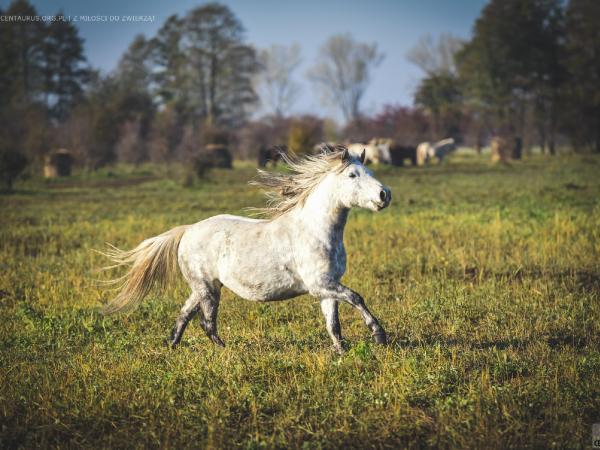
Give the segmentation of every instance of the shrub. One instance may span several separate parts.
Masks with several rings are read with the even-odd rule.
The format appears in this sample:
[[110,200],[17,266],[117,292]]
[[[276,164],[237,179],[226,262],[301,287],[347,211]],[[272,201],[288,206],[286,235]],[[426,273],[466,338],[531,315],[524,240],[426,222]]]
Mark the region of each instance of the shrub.
[[323,123],[321,119],[311,116],[304,116],[294,121],[290,130],[288,141],[288,148],[295,153],[300,154],[312,153],[315,146],[316,145],[323,141]]

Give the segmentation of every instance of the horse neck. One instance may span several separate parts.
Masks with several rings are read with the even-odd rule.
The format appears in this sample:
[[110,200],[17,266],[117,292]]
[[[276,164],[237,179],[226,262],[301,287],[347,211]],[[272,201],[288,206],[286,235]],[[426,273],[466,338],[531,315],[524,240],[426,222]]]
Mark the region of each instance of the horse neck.
[[347,208],[340,206],[330,181],[325,180],[316,186],[306,199],[303,205],[296,210],[297,219],[301,221],[304,229],[308,230],[314,234],[320,235],[324,239],[342,239],[344,228],[346,224],[349,211]]
[[444,148],[445,149],[446,147],[454,145],[454,140],[453,142],[452,138],[448,138],[437,142],[435,145],[435,148],[438,149]]

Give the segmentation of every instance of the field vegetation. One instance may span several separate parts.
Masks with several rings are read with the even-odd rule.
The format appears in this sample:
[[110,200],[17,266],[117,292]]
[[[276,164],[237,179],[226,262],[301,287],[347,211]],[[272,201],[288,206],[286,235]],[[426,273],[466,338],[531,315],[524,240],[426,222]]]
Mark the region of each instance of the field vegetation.
[[589,448],[593,423],[600,422],[600,158],[596,156],[535,156],[507,166],[491,166],[482,158],[461,154],[447,164],[424,168],[376,168],[376,175],[391,187],[394,199],[389,209],[377,214],[353,210],[345,234],[349,263],[344,282],[360,293],[388,331],[391,341],[387,347],[374,346],[359,315],[348,306],[341,306],[342,327],[351,348],[343,357],[333,353],[317,300],[306,296],[292,301],[266,304],[248,303],[224,289],[219,318],[220,334],[227,344],[225,350],[212,345],[195,322],[190,325],[178,350],[163,345],[188,291],[181,280],[163,292],[155,292],[130,316],[104,317],[98,310],[113,294],[96,282],[109,276],[97,269],[107,262],[94,251],[109,242],[125,249],[179,224],[192,223],[219,213],[247,214],[245,207],[263,205],[262,193],[246,183],[256,173],[252,165],[236,162],[234,171],[213,170],[202,180],[184,188],[175,175],[150,166],[134,169],[125,166],[48,182],[36,178],[15,184],[16,193],[0,196],[0,448],[72,447],[257,448],[458,448]]

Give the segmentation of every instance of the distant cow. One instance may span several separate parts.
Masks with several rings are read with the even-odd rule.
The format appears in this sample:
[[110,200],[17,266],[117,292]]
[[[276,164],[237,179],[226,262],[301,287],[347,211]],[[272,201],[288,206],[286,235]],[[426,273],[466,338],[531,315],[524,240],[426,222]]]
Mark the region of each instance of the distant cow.
[[259,149],[258,156],[258,167],[266,167],[269,161],[274,168],[276,166],[278,161],[282,159],[282,154],[287,154],[288,150],[286,145],[282,145],[278,146],[274,146],[268,147],[264,146]]
[[413,166],[417,165],[417,151],[416,147],[412,146],[404,146],[396,144],[392,144],[389,149],[390,156],[391,160],[391,164],[395,166],[403,166],[405,159],[410,159],[411,163]]

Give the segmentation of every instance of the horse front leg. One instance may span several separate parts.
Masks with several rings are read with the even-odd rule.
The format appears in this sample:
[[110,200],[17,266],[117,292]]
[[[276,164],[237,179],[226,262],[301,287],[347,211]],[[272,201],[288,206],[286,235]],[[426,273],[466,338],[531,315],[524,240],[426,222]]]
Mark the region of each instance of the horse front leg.
[[325,318],[327,330],[333,342],[333,345],[336,352],[342,354],[345,350],[344,345],[345,343],[341,333],[341,326],[339,321],[338,306],[338,301],[327,298],[320,301],[322,311]]
[[329,283],[313,290],[313,294],[321,298],[333,299],[337,301],[344,301],[352,306],[360,312],[366,325],[370,330],[374,340],[378,344],[387,344],[387,336],[385,331],[375,316],[370,312],[365,303],[363,298],[357,293],[351,289],[338,283]]

